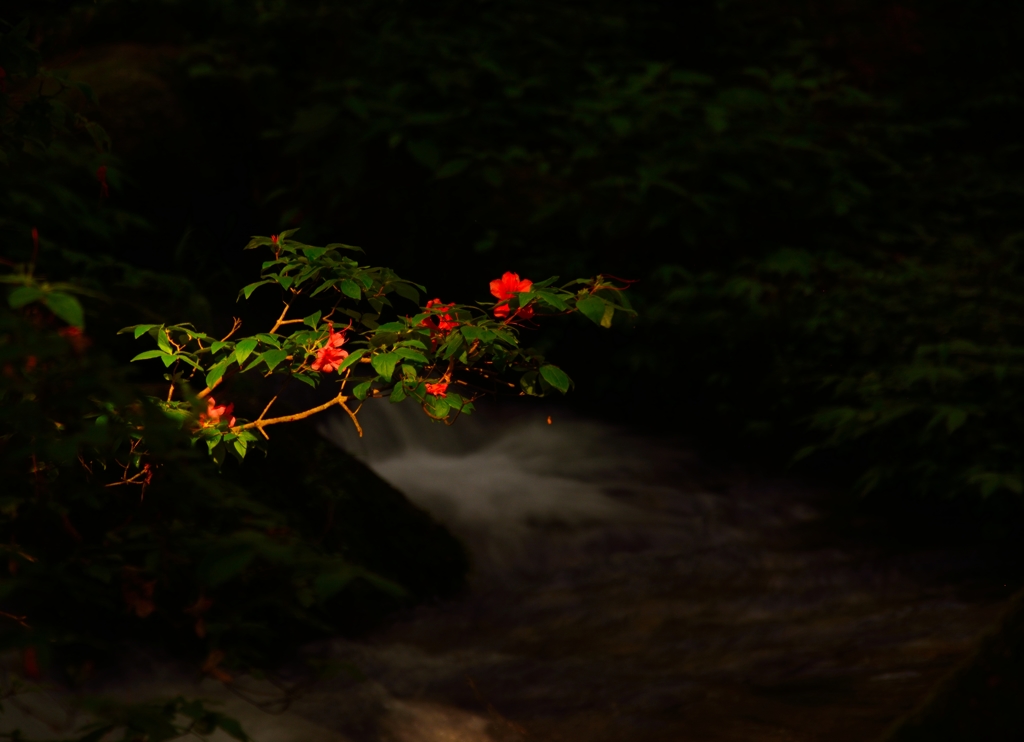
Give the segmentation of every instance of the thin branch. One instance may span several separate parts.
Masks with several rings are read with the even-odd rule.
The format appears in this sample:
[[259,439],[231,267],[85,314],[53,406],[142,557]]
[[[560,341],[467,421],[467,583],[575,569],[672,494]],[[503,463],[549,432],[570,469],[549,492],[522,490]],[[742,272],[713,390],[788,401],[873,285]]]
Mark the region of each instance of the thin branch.
[[231,330],[225,337],[221,339],[221,342],[227,341],[241,326],[242,322],[240,318],[233,318],[233,326]]
[[287,302],[284,304],[284,308],[281,314],[273,326],[270,330],[268,334],[272,334],[284,323],[284,319],[290,307],[290,306]]
[[345,411],[349,416],[353,423],[357,431],[359,438],[363,437],[363,430],[360,424],[357,419],[356,412],[353,412],[343,401],[339,404]]
[[232,428],[232,432],[238,432],[249,429],[256,428],[262,431],[263,428],[270,425],[301,420],[323,411],[335,405],[339,404],[343,405],[348,398],[342,394],[340,394],[328,402],[300,413],[266,420],[258,420],[239,426]]
[[258,419],[261,420],[263,419],[266,413],[274,402],[278,397],[276,394],[268,403],[264,409],[261,413]]
[[213,384],[205,388],[197,394],[197,398],[202,399],[206,397],[217,387],[222,383],[225,377],[223,376]]
[[27,616],[17,616],[0,610],[0,617],[6,618],[14,621],[20,625],[25,628],[31,628],[31,626],[26,622]]

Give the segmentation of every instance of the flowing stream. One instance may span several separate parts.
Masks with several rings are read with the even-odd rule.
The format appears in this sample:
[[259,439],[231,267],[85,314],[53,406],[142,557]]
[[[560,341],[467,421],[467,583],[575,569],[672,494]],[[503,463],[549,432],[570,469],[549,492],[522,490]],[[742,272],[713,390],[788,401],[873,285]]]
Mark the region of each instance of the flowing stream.
[[682,445],[536,407],[497,409],[447,427],[431,423],[408,405],[367,405],[362,440],[343,417],[324,420],[322,433],[360,458],[466,541],[475,563],[468,590],[460,598],[418,607],[360,641],[336,640],[307,648],[310,655],[339,661],[359,671],[310,684],[284,709],[274,706],[276,690],[249,678],[240,683],[250,701],[266,700],[271,715],[206,679],[198,688],[165,666],[147,667],[119,694],[138,698],[170,692],[221,698],[259,742],[497,742],[526,740],[598,742],[740,740],[876,740],[900,717],[913,709],[995,621],[1014,585],[1005,588],[984,556],[965,550],[891,550],[836,535],[820,506],[829,493],[704,465]]

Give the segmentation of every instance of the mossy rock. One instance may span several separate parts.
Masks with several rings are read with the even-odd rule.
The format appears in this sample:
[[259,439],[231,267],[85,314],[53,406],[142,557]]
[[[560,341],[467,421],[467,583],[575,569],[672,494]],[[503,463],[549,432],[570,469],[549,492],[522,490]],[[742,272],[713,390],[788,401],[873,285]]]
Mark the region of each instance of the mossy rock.
[[273,432],[266,455],[253,451],[241,466],[224,472],[261,501],[289,515],[291,526],[322,545],[325,550],[342,554],[347,560],[401,586],[408,593],[402,598],[357,582],[343,594],[345,618],[339,628],[360,630],[374,624],[388,612],[413,602],[454,595],[463,587],[469,564],[465,548],[450,532],[358,460],[319,436],[310,425],[291,425]]
[[1021,714],[1021,702],[1024,697],[1024,590],[1016,594],[997,625],[978,643],[976,651],[951,673],[918,709],[894,726],[884,738],[884,742],[999,742],[1024,739],[1024,718]]

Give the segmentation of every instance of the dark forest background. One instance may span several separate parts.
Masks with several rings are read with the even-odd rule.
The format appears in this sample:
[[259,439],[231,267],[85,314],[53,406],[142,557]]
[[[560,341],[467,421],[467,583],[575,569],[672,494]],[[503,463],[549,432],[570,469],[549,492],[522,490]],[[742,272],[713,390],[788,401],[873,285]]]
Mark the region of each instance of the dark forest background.
[[[187,275],[208,303],[213,322],[229,322],[235,287],[248,267],[237,249],[249,235],[300,226],[307,241],[345,239],[448,298],[509,269],[531,276],[606,273],[637,280],[633,294],[641,319],[612,339],[578,329],[542,338],[574,361],[575,405],[663,430],[713,436],[778,457],[817,455],[864,491],[885,485],[910,495],[1020,494],[1020,326],[1021,69],[1015,56],[1022,11],[1011,3],[900,5],[883,2],[514,3],[462,2],[175,2],[30,5],[33,30],[45,62],[92,86],[100,104],[77,103],[111,134],[110,155],[112,196],[103,209],[126,211],[118,234],[86,235],[72,219],[46,230],[49,236],[153,270]],[[22,213],[14,231],[27,246],[29,222],[54,216]]]
[[[535,279],[604,273],[631,280],[636,321],[608,332],[569,323],[538,332],[534,340],[572,375],[577,387],[566,403],[585,413],[688,439],[712,453],[803,473],[862,496],[874,507],[926,521],[931,513],[983,515],[987,533],[1010,537],[1019,529],[1024,482],[1024,298],[1023,5],[995,0],[892,3],[888,0],[700,0],[696,2],[305,0],[103,0],[80,2],[7,2],[0,61],[5,71],[5,162],[0,165],[0,230],[3,258],[29,260],[33,227],[41,234],[40,270],[90,284],[115,300],[85,304],[90,340],[112,369],[138,350],[115,331],[131,323],[190,320],[223,335],[237,311],[234,294],[258,266],[240,250],[250,236],[299,227],[306,243],[345,240],[447,301],[485,298],[487,282],[507,269]],[[349,548],[348,559],[420,596],[453,590],[466,566],[458,547],[444,540],[435,577],[409,574],[397,547],[373,557]],[[47,136],[29,138],[23,103],[61,89],[59,108],[39,108]],[[111,193],[104,198],[94,173],[105,165]],[[224,567],[232,577],[250,564],[237,559]],[[237,543],[220,556],[250,552]],[[370,478],[351,461],[340,468]],[[38,70],[62,71],[39,83]]]

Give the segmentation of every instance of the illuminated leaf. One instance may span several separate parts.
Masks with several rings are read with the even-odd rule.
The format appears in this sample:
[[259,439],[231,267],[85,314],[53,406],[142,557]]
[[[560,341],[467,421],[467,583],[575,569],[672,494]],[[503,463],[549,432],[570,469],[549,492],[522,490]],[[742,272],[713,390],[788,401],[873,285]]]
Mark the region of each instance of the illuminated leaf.
[[552,365],[543,365],[540,369],[540,374],[549,384],[563,393],[567,392],[572,382],[568,376],[559,367]]

